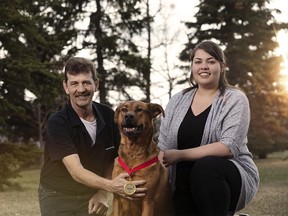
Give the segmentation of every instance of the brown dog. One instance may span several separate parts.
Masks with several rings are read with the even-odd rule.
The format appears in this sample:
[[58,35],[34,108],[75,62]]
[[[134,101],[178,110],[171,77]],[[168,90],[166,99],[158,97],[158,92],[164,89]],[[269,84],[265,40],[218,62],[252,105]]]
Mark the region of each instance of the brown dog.
[[[153,139],[153,119],[157,117],[161,112],[164,116],[164,110],[159,104],[147,103],[139,101],[128,101],[117,107],[115,114],[115,121],[119,126],[121,137],[121,143],[119,149],[119,157],[115,159],[114,167],[112,176],[115,177],[124,172],[132,172],[130,175],[131,180],[147,180],[145,186],[148,190],[145,197],[140,200],[129,200],[114,193],[113,208],[111,215],[116,216],[144,216],[173,215],[173,208],[171,190],[168,180],[168,172],[163,167],[158,160],[158,155],[159,151]],[[133,194],[133,188],[128,187],[127,190],[131,189]]]

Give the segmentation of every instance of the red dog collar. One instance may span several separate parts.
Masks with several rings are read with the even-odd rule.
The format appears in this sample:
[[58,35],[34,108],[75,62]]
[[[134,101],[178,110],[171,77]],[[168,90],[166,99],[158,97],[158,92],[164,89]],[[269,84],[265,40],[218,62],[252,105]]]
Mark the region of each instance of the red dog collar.
[[147,167],[152,164],[157,162],[158,160],[158,156],[155,157],[144,163],[135,167],[132,169],[130,169],[124,161],[119,157],[118,156],[118,161],[122,168],[124,168],[127,173],[131,176],[134,173],[146,167]]

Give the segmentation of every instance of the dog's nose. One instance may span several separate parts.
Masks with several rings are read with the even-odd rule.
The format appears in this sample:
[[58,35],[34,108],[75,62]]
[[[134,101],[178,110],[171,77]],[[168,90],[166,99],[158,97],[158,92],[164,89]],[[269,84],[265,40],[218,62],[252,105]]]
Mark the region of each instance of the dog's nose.
[[130,113],[126,113],[125,116],[125,120],[127,123],[131,123],[133,121],[134,115]]

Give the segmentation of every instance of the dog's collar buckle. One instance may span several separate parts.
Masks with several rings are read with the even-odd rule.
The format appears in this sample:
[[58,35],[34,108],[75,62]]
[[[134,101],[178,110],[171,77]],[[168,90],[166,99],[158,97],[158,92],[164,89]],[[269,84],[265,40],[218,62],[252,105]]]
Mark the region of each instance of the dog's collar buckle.
[[132,173],[134,173],[153,164],[154,162],[155,164],[158,160],[158,156],[156,156],[148,161],[147,161],[144,163],[135,167],[132,169],[130,169],[127,165],[120,157],[119,155],[118,160],[118,161],[121,166],[129,175],[130,176],[134,174]]

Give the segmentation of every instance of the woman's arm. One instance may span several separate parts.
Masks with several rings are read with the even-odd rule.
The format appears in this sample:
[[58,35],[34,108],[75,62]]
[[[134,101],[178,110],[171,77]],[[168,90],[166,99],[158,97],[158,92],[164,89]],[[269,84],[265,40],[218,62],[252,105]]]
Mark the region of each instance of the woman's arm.
[[167,167],[181,161],[191,161],[199,159],[208,156],[217,156],[221,157],[232,158],[233,156],[230,150],[223,144],[219,142],[215,142],[217,143],[212,143],[208,145],[205,145],[193,148],[181,150],[173,149],[164,151],[161,155],[159,153],[159,158],[161,158],[161,163],[166,167]]

